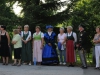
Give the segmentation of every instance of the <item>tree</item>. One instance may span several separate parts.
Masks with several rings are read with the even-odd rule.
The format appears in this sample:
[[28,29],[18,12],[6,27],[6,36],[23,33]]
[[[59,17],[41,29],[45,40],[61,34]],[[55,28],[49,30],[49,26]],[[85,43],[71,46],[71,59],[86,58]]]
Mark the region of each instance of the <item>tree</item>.
[[100,15],[99,10],[100,10],[99,6],[100,4],[99,0],[80,0],[80,2],[79,0],[73,8],[72,7],[73,12],[71,12],[69,20],[66,22],[70,21],[71,25],[74,27],[74,31],[78,32],[77,31],[78,29],[78,25],[83,24],[85,25],[85,29],[88,33],[88,47],[89,49],[92,48],[93,45],[91,40],[93,39],[95,32],[95,27],[98,25],[100,25],[100,21],[99,21],[100,19]]
[[1,0],[0,3],[0,25],[6,25],[8,30],[11,31],[12,31],[13,27],[18,24],[18,21],[19,19],[14,13],[11,9],[13,5],[13,3],[11,3],[7,0]]
[[[70,1],[69,5],[67,1],[66,2],[62,2],[59,0],[45,0],[45,3],[44,3],[40,0],[8,0],[11,1],[16,1],[14,2],[19,1],[19,3],[21,3],[20,7],[21,6],[23,8],[22,13],[24,13],[23,17],[22,18],[21,24],[26,25],[24,24],[29,24],[30,26],[30,28],[32,28],[36,26],[36,25],[40,25],[44,27],[46,26],[44,25],[51,24],[55,26],[60,23],[64,22],[65,21],[70,17],[69,12],[70,12],[70,8],[73,6],[76,1],[79,1],[77,0],[70,0]],[[57,12],[57,10],[62,9],[60,8],[64,6],[67,6],[67,9],[66,10],[61,12]]]

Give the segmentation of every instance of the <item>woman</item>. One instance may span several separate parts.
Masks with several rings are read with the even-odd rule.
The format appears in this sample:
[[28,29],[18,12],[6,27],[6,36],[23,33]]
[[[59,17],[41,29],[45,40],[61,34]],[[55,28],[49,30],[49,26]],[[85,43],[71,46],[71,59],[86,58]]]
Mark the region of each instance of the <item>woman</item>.
[[0,59],[1,57],[1,24],[0,26]]
[[46,44],[45,45],[43,51],[42,60],[43,58],[42,63],[43,65],[47,65],[58,64],[59,63],[58,58],[58,57],[55,44],[55,39],[56,35],[53,31],[53,26],[49,25],[47,26],[46,27],[47,31],[44,35],[44,39]]
[[9,48],[10,44],[10,37],[7,31],[6,30],[6,26],[2,25],[1,28],[1,54],[3,61],[3,65],[8,65],[9,58],[10,54]]
[[39,65],[41,65],[42,59],[42,52],[44,39],[44,34],[41,32],[41,28],[38,26],[37,25],[35,29],[36,31],[33,35],[33,61],[35,61],[35,58],[37,63]]
[[[64,28],[62,26],[60,29],[60,33],[58,35],[58,47],[60,55],[60,66],[61,64],[66,65],[66,53],[65,46],[66,42],[65,44],[66,40],[66,34],[64,32]],[[63,58],[64,55],[64,60]]]
[[[17,66],[15,65],[20,66],[21,66],[21,55],[22,43],[21,38],[19,34],[19,30],[18,29],[14,29],[13,34],[14,32],[13,40],[12,38],[12,43],[14,46],[14,62],[12,66]],[[18,65],[17,63],[18,60]]]
[[21,35],[22,31],[22,26],[18,26],[17,28],[19,31],[19,35]]
[[24,61],[24,64],[28,64],[31,65],[32,55],[31,41],[31,32],[29,30],[29,26],[27,25],[24,26],[24,30],[21,34],[22,40],[22,61]]
[[67,59],[66,59],[69,64],[69,66],[74,67],[75,57],[75,51],[74,46],[75,48],[75,43],[77,42],[77,38],[76,33],[73,32],[72,30],[73,30],[72,26],[68,26],[67,29],[67,37],[66,46],[67,50],[66,48],[67,52],[66,50],[67,57],[66,55]]
[[100,60],[100,26],[97,26],[96,29],[96,33],[94,37],[93,42],[95,45],[95,53],[96,61],[96,65],[95,69],[100,69],[100,64],[99,66]]

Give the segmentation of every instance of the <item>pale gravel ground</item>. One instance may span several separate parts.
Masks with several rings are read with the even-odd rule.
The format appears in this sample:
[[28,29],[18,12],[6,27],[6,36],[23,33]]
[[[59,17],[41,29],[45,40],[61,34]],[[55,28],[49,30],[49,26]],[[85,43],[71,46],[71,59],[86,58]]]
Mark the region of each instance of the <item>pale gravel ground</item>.
[[73,68],[65,66],[35,66],[31,65],[33,66],[24,65],[20,66],[20,67],[8,65],[9,66],[3,66],[1,63],[0,66],[0,75],[100,75],[100,70],[96,70],[92,67],[88,67],[90,68],[84,70],[79,67],[75,67]]

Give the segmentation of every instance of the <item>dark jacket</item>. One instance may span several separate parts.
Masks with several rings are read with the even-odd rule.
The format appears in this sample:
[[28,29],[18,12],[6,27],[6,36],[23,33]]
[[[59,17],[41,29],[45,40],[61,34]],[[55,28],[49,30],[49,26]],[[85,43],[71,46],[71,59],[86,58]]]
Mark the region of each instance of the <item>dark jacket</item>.
[[88,40],[86,31],[81,31],[80,33],[79,31],[78,38],[77,42],[78,40],[77,44],[79,44],[79,49],[83,49],[82,48],[85,50],[87,46],[87,38]]

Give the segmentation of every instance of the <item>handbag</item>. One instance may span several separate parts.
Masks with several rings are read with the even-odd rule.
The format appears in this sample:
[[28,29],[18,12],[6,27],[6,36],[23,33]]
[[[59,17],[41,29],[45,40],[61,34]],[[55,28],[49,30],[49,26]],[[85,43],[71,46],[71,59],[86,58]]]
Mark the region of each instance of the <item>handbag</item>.
[[61,50],[62,45],[59,41],[58,44],[58,49]]

